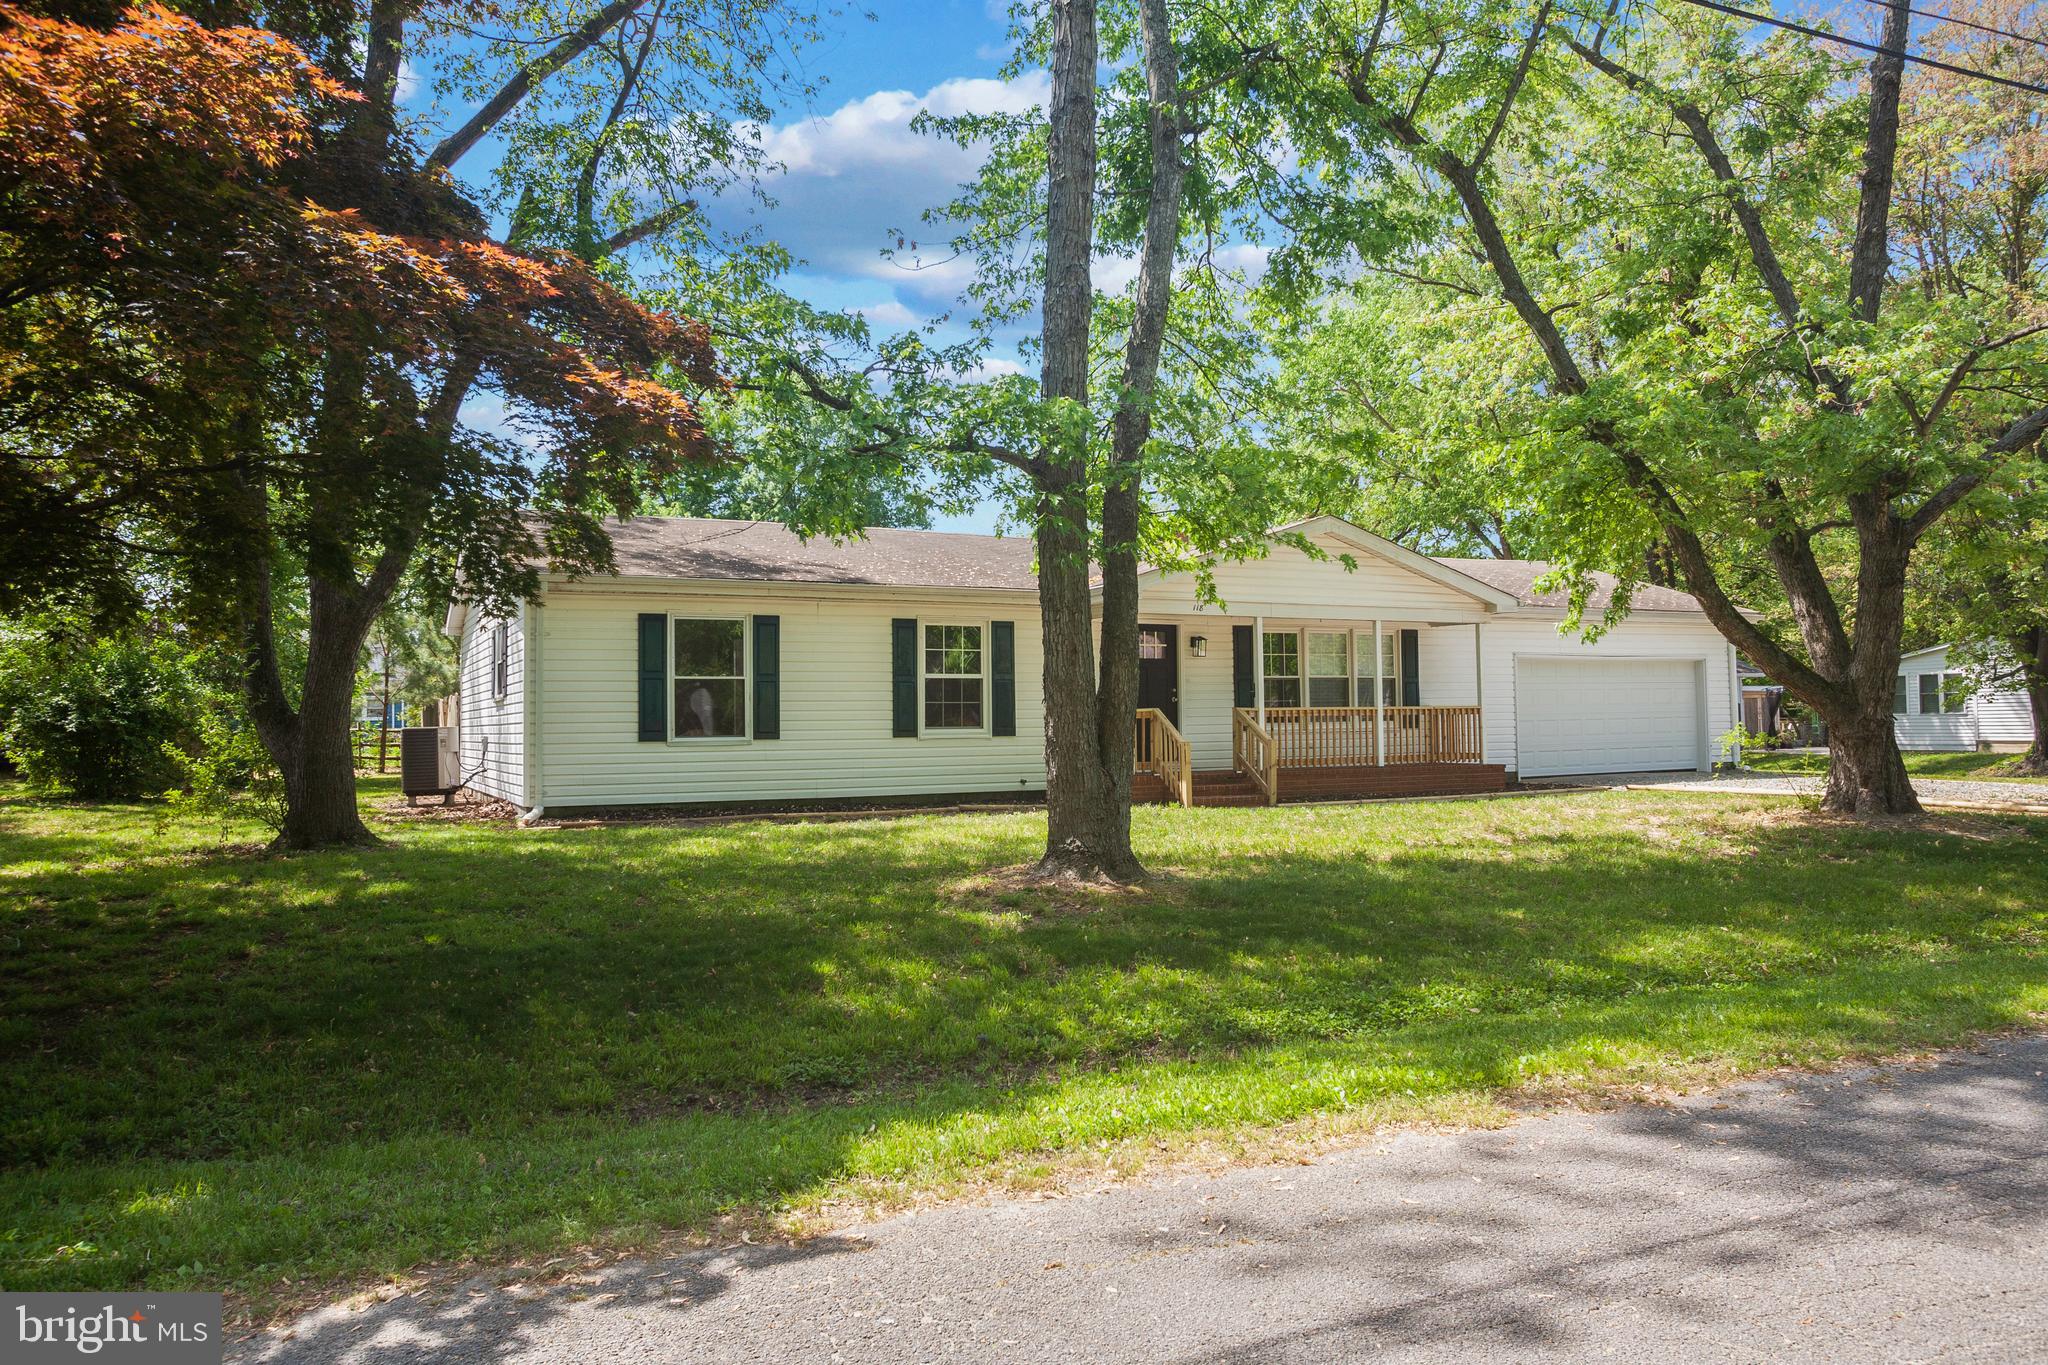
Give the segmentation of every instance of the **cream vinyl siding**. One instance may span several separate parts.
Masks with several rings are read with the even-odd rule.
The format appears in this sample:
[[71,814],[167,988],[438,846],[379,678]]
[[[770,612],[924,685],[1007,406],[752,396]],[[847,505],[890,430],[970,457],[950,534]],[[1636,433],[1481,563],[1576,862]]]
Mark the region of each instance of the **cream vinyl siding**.
[[[546,670],[536,713],[544,736],[541,791],[547,807],[649,803],[704,803],[1043,791],[1042,638],[1035,595],[949,593],[755,584],[654,585],[644,580],[552,585],[536,612]],[[780,739],[637,741],[637,616],[644,611],[674,616],[747,616],[748,702],[752,712],[753,615],[780,616]],[[1012,622],[1015,630],[1016,736],[940,732],[911,739],[892,737],[891,622],[899,617],[937,624]]]
[[500,799],[522,804],[526,803],[526,705],[527,657],[523,611],[507,619],[507,689],[502,699],[495,694],[493,674],[493,640],[498,621],[472,612],[466,620],[460,646],[460,688],[459,721],[461,771],[473,789]]
[[[1324,533],[1309,538],[1331,554],[1329,561],[1314,560],[1290,545],[1274,545],[1265,559],[1216,565],[1214,579],[1223,609],[1197,602],[1194,574],[1148,574],[1140,579],[1141,612],[1148,621],[1185,615],[1213,621],[1222,616],[1242,622],[1256,614],[1309,620],[1325,609],[1351,621],[1374,616],[1420,620],[1473,620],[1490,616],[1483,602]],[[1340,557],[1348,552],[1357,563],[1356,571],[1346,570]]]

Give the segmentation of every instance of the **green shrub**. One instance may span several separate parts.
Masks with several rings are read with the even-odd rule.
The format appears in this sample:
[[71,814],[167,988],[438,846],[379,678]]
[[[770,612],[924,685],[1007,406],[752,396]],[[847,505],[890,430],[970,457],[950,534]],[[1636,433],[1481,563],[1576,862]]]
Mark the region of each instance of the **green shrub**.
[[138,632],[99,633],[72,617],[50,617],[12,626],[0,635],[0,744],[26,781],[38,788],[95,800],[128,799],[160,793],[181,781],[181,767],[166,751],[186,748],[192,743],[197,688],[186,660],[172,642],[146,638]]
[[181,787],[168,792],[164,823],[178,814],[219,821],[223,841],[237,818],[254,817],[275,829],[283,826],[282,782],[251,726],[242,719],[237,709],[215,696],[197,709],[191,744],[166,743],[163,751],[181,775]]

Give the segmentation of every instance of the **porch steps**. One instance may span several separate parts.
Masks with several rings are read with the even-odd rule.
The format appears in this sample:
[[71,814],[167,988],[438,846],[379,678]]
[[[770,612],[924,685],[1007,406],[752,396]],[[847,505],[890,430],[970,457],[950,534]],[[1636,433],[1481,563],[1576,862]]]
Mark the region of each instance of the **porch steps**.
[[[1281,802],[1303,802],[1439,795],[1467,795],[1505,790],[1506,778],[1503,764],[1425,763],[1358,767],[1282,768],[1278,776]],[[1194,772],[1194,805],[1208,807],[1264,806],[1264,794],[1249,775],[1227,769]],[[1168,800],[1164,784],[1154,773],[1135,774],[1132,799],[1138,803],[1159,803]]]

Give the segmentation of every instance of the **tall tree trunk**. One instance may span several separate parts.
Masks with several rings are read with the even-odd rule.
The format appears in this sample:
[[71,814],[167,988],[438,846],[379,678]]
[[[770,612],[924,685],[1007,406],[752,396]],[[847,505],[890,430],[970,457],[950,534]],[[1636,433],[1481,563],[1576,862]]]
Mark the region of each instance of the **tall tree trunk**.
[[285,689],[275,646],[268,561],[257,565],[243,607],[246,653],[244,685],[257,735],[278,770],[286,805],[276,847],[301,849],[377,843],[358,813],[351,734],[356,665],[376,612],[364,609],[359,590],[335,584],[317,575],[310,575],[307,659],[299,703],[294,707]]
[[[1043,632],[1048,824],[1047,846],[1036,870],[1040,876],[1129,879],[1142,874],[1129,842],[1129,776],[1124,774],[1121,792],[1110,774],[1102,741],[1103,705],[1096,688],[1090,575],[1088,370],[1093,298],[1091,270],[1096,153],[1097,28],[1094,0],[1055,0],[1050,110],[1041,391],[1047,403],[1071,405],[1056,414],[1044,452],[1035,532]],[[1106,674],[1112,674],[1118,632],[1108,631],[1103,642]],[[1135,696],[1135,644],[1130,665]],[[1135,722],[1128,713],[1122,722],[1127,732]]]
[[1896,741],[1893,722],[1888,703],[1882,716],[1853,715],[1829,723],[1830,763],[1821,808],[1834,813],[1865,815],[1916,813],[1921,809]]
[[2032,744],[2017,763],[2017,770],[2025,775],[2048,776],[2048,627],[2036,626],[2012,644],[2024,669],[2023,681],[2033,730]]

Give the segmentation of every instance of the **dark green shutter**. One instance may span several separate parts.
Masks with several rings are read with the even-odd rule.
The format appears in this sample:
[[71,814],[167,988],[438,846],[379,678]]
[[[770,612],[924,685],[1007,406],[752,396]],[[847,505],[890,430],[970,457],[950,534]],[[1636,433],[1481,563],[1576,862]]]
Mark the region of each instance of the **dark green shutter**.
[[917,622],[913,619],[897,618],[892,621],[892,692],[893,736],[898,737],[916,737],[918,733],[917,718]]
[[780,739],[779,615],[755,615],[754,620],[754,672],[753,693],[754,715],[753,737],[758,740]]
[[1253,627],[1248,625],[1232,626],[1234,705],[1241,708],[1253,707],[1256,703],[1256,685],[1254,669],[1257,665]]
[[667,617],[660,613],[640,613],[638,620],[638,741],[661,741],[666,739],[667,713],[666,685],[667,677]]
[[991,735],[999,737],[1016,736],[1016,697],[1014,627],[1011,621],[993,621],[990,626],[991,698]]
[[1404,629],[1399,632],[1402,681],[1402,705],[1411,707],[1420,706],[1419,665],[1419,631],[1412,629]]

